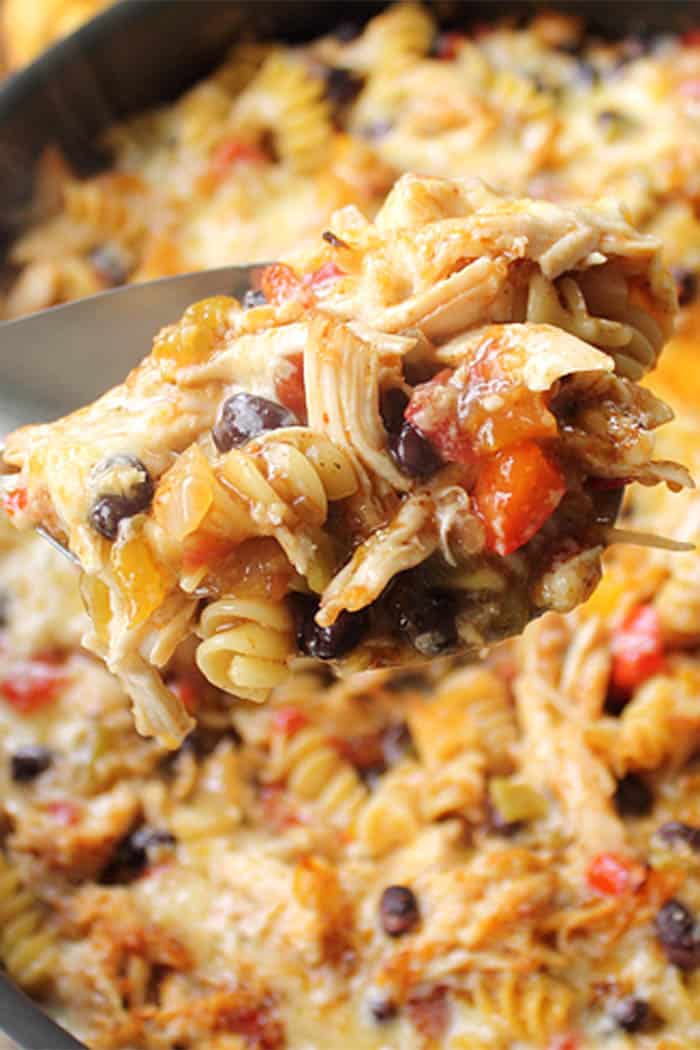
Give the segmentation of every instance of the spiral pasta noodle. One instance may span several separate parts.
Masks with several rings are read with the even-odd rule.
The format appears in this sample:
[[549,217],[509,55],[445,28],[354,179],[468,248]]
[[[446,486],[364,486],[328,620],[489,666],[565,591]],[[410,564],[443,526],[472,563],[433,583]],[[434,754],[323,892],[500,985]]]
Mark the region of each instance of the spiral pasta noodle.
[[45,983],[53,974],[55,963],[55,947],[53,935],[47,928],[38,904],[29,890],[24,887],[19,875],[7,858],[0,852],[0,958],[12,978],[23,987],[31,990]]
[[[301,427],[278,431],[251,443],[243,450],[233,449],[224,456],[220,465],[220,472],[229,490],[244,502],[252,525],[251,532],[275,537],[296,570],[306,577],[314,590],[321,591],[331,577],[332,567],[326,560],[330,550],[320,530],[327,518],[329,502],[350,496],[357,488],[356,474],[348,455],[324,437]],[[307,527],[302,534],[296,526],[303,523]]]
[[206,151],[219,140],[226,127],[232,104],[231,96],[225,85],[217,79],[197,86],[187,93],[178,104],[179,115],[178,126],[179,136],[183,144],[189,148]]
[[354,829],[357,841],[361,848],[373,857],[382,856],[394,849],[409,844],[415,837],[421,826],[420,799],[425,790],[422,771],[416,763],[404,762],[385,775],[369,796],[357,816]]
[[470,668],[450,675],[442,683],[434,703],[441,706],[445,704],[457,708],[476,731],[480,748],[483,752],[487,769],[491,773],[501,773],[507,771],[513,763],[512,751],[517,735],[514,708],[502,679],[486,669]]
[[[571,277],[564,277],[555,282],[548,280],[542,273],[533,275],[529,284],[526,317],[529,322],[553,324],[607,352],[615,359],[617,372],[628,379],[638,380],[655,362],[664,338],[664,332],[658,324],[630,303],[627,288],[621,274],[611,273],[608,267],[602,267],[600,273],[577,280]],[[597,305],[605,316],[596,316],[591,311]]]
[[329,103],[324,96],[323,82],[308,72],[301,63],[276,50],[264,62],[259,72],[242,95],[234,112],[234,120],[243,126],[268,128],[273,133],[279,158],[295,172],[306,174],[318,171],[327,161],[332,133]]
[[524,1039],[542,1046],[549,1037],[565,1030],[575,999],[574,992],[567,984],[544,973],[519,975],[507,972],[491,973],[479,972],[470,979],[468,995],[481,1017],[490,1022],[496,1031],[512,1039]]
[[676,555],[668,578],[661,587],[655,599],[655,607],[658,612],[665,638],[683,647],[691,647],[700,643],[700,564],[694,551],[691,555]]
[[666,763],[679,768],[695,750],[700,739],[700,714],[697,707],[698,675],[692,664],[679,661],[674,674],[661,674],[652,677],[639,688],[624,709],[619,720],[619,734],[612,761],[620,770],[635,769],[653,770]]
[[349,826],[360,811],[367,798],[367,790],[350,764],[328,743],[325,735],[317,727],[306,727],[289,737],[279,736],[275,738],[264,776],[268,782],[285,781],[289,791],[300,799],[312,803],[333,822],[345,827]]
[[270,45],[254,42],[236,44],[228,54],[225,60],[213,76],[212,79],[231,96],[236,96],[249,85],[259,71],[261,66],[270,53]]
[[273,687],[283,681],[287,673],[287,659],[293,650],[293,625],[291,615],[283,604],[259,599],[239,599],[230,597],[214,602],[206,607],[199,622],[198,633],[204,639],[196,649],[196,663],[208,680],[221,689],[246,699],[264,701]]
[[[63,189],[65,212],[74,223],[88,227],[103,240],[113,237],[126,244],[132,243],[140,238],[145,228],[144,221],[137,211],[134,202],[128,199],[127,194],[119,185],[119,176],[108,176],[101,179],[80,182],[73,180],[67,181]],[[134,189],[133,185],[128,188]]]
[[481,805],[485,796],[484,756],[475,750],[455,757],[440,765],[428,770],[421,805],[421,810],[424,818],[430,821],[440,820],[450,815],[461,815],[470,819],[478,819],[481,813]]
[[415,3],[396,4],[372,21],[366,32],[362,57],[371,56],[373,79],[380,80],[385,78],[388,85],[392,78],[427,54],[433,41],[436,29],[435,21],[426,9]]

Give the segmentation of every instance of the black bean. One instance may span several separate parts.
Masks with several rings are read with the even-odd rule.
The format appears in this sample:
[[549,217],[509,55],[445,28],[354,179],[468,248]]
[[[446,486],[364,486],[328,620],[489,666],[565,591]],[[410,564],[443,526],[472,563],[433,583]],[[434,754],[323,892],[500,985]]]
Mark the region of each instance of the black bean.
[[33,780],[50,767],[54,758],[49,750],[40,746],[28,746],[17,751],[11,756],[10,762],[12,779],[16,782],[27,782]]
[[417,924],[420,917],[418,903],[413,891],[408,887],[400,885],[391,885],[383,891],[380,901],[379,910],[382,927],[385,933],[392,937],[402,936],[410,932]]
[[116,454],[102,460],[92,469],[91,480],[98,494],[89,514],[89,522],[95,530],[106,538],[112,540],[116,538],[121,520],[131,517],[146,510],[152,501],[154,493],[154,484],[146,467],[138,458],[129,454]]
[[398,434],[390,437],[389,448],[392,457],[401,471],[411,477],[422,479],[429,477],[443,466],[442,461],[428,439],[410,422],[404,421]]
[[352,613],[343,610],[333,625],[329,627],[320,627],[314,619],[318,608],[318,602],[316,598],[306,595],[295,595],[292,603],[295,617],[297,645],[300,652],[320,660],[332,660],[345,655],[357,646],[369,629],[369,615],[367,609]]
[[325,230],[322,235],[324,241],[337,248],[343,248],[347,249],[349,247],[347,243],[337,236],[330,230]]
[[380,414],[386,430],[389,435],[398,435],[404,423],[404,414],[409,401],[409,398],[405,391],[398,387],[393,387],[382,391],[380,398]]
[[406,636],[415,649],[424,656],[433,656],[447,652],[456,646],[458,639],[455,619],[457,610],[455,597],[450,592],[425,588],[415,574],[409,572],[398,575],[388,589],[384,600],[387,611],[399,633]]
[[386,765],[391,767],[409,755],[415,755],[415,747],[410,730],[406,722],[399,722],[387,726],[382,733],[382,749]]
[[381,1024],[386,1023],[396,1018],[398,1014],[398,1008],[395,1002],[389,998],[382,997],[372,999],[369,1004],[369,1009],[372,1019],[376,1022]]
[[121,497],[100,497],[95,503],[90,511],[89,520],[92,527],[97,533],[110,540],[116,539],[120,522],[124,516]]
[[674,267],[672,272],[677,285],[678,301],[680,306],[687,306],[697,298],[699,285],[697,273],[687,267]]
[[103,872],[100,881],[107,884],[128,882],[140,876],[151,861],[154,854],[161,848],[172,848],[176,843],[176,839],[170,832],[143,825],[133,830],[118,843],[107,866]]
[[632,996],[628,996],[618,1001],[612,1006],[611,1015],[617,1026],[627,1032],[634,1033],[641,1031],[646,1027],[650,1018],[650,1007],[646,1000]]
[[680,842],[687,844],[693,852],[700,852],[700,826],[694,826],[678,821],[670,821],[661,825],[658,830],[659,837],[665,842],[669,844]]
[[646,781],[636,773],[632,772],[627,774],[619,780],[613,798],[618,814],[623,817],[644,816],[649,814],[653,808],[654,801],[652,792]]
[[140,509],[145,509],[151,501],[154,493],[154,485],[148,470],[139,458],[129,453],[117,453],[100,460],[91,470],[91,483],[99,495],[115,494],[126,497],[140,505]]
[[250,289],[245,292],[242,304],[245,310],[267,304],[267,300],[264,292],[259,289]]
[[297,417],[287,408],[280,404],[259,396],[241,392],[230,397],[223,404],[219,418],[212,430],[213,441],[220,452],[224,452],[243,445],[248,441],[262,433],[280,428],[298,425]]
[[119,286],[126,282],[128,275],[128,268],[121,250],[113,244],[106,243],[94,249],[90,255],[90,260],[99,277],[112,286]]
[[353,102],[362,89],[364,81],[361,76],[349,69],[342,67],[326,67],[323,72],[326,88],[326,95],[331,102],[339,106],[344,106]]
[[682,970],[690,971],[700,967],[700,939],[693,914],[685,905],[676,899],[671,899],[664,904],[657,914],[655,921],[656,933],[663,947],[668,961]]
[[612,717],[619,717],[629,701],[630,697],[616,690],[607,693],[604,703],[604,713]]

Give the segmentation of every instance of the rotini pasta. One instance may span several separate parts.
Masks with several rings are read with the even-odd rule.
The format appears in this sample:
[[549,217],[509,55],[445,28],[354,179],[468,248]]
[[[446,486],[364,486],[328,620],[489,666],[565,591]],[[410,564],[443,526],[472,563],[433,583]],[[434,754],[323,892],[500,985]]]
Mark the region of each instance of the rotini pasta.
[[573,990],[564,982],[544,974],[519,975],[511,973],[487,974],[476,974],[469,989],[470,998],[481,1019],[491,1024],[497,1034],[503,1034],[506,1038],[527,1040],[542,1047],[548,1038],[557,1033],[565,1033],[575,998]]
[[284,780],[292,793],[300,799],[313,804],[319,812],[341,827],[350,826],[366,800],[366,790],[353,769],[328,742],[323,732],[309,726],[300,730],[287,738],[283,735],[276,736],[273,741],[270,759],[264,774],[266,780],[273,782]]
[[54,934],[46,928],[46,920],[32,894],[24,885],[9,859],[0,853],[0,958],[10,975],[22,986],[30,990],[35,989],[50,980],[55,971],[56,952]]
[[373,857],[379,857],[412,841],[420,828],[421,796],[425,788],[422,772],[416,765],[407,762],[400,765],[382,778],[381,784],[372,793],[358,812],[354,827],[356,838],[361,847]]
[[620,717],[619,726],[619,740],[615,750],[617,766],[623,771],[631,768],[651,770],[668,761],[679,768],[695,752],[700,738],[700,724],[697,713],[698,678],[696,668],[679,660],[674,675],[658,675],[645,682],[627,704]]
[[332,129],[329,104],[324,95],[322,82],[310,75],[304,65],[276,50],[266,59],[257,75],[234,106],[233,121],[242,128],[251,127],[272,132],[281,159],[295,172],[310,173],[320,169],[327,159]]
[[238,599],[231,597],[218,600],[205,608],[200,621],[199,632],[204,639],[197,648],[196,658],[198,666],[207,679],[223,690],[251,700],[261,701],[267,698],[271,689],[283,680],[287,672],[287,659],[293,647],[293,627],[290,614],[284,607],[268,601]]

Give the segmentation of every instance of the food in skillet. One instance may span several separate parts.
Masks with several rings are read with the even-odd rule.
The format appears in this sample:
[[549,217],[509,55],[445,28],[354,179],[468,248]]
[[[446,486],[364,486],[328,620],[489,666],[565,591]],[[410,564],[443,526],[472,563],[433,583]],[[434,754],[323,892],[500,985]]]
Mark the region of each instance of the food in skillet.
[[570,610],[589,596],[600,576],[600,554],[612,534],[611,497],[630,480],[679,488],[690,481],[681,466],[652,460],[652,430],[672,413],[636,381],[655,363],[674,316],[675,290],[659,259],[657,241],[637,233],[612,205],[577,209],[503,197],[468,182],[406,176],[397,184],[373,225],[352,207],[337,213],[319,247],[291,263],[272,264],[243,304],[224,297],[193,304],[178,323],[159,332],[151,354],[124,382],[92,405],[53,424],[23,428],[8,439],[5,460],[18,471],[5,480],[4,505],[19,528],[40,524],[75,551],[85,572],[84,591],[95,628],[89,645],[103,656],[134,699],[139,728],[175,745],[191,727],[191,718],[159,674],[182,639],[193,633],[201,639],[196,662],[212,683],[236,695],[263,701],[298,655],[330,661],[342,671],[392,665],[454,651],[477,655],[487,644],[514,634],[546,609]]
[[[607,552],[604,580],[587,604],[568,616],[550,614],[529,626],[519,644],[498,646],[485,666],[447,675],[438,666],[350,677],[326,689],[322,665],[287,682],[263,705],[235,704],[181,666],[168,668],[171,683],[197,715],[197,729],[174,755],[134,733],[126,699],[112,677],[79,649],[79,599],[72,567],[39,538],[0,526],[0,958],[12,975],[93,1050],[339,1050],[515,1050],[696,1050],[700,1042],[700,833],[697,754],[700,747],[700,590],[697,553],[678,556],[619,545]],[[419,148],[449,173],[508,169],[534,158],[550,172],[531,193],[545,192],[552,174],[568,190],[569,172],[550,160],[574,135],[586,193],[617,159],[636,193],[618,193],[646,227],[659,225],[686,304],[696,294],[700,239],[694,213],[698,120],[674,125],[671,109],[696,109],[691,90],[674,93],[700,51],[676,37],[635,37],[606,46],[603,62],[565,17],[549,11],[527,27],[482,25],[473,37],[436,34],[430,55],[407,64],[405,77],[422,86],[385,103],[396,128],[376,148],[394,151],[411,125]],[[262,166],[235,159],[213,196],[181,195],[183,179],[231,129],[218,115],[218,74],[156,116],[137,117],[124,135],[115,173],[70,185],[70,212],[29,233],[23,249],[40,257],[24,270],[36,296],[74,296],[96,289],[124,258],[136,280],[145,254],[152,277],[173,265],[215,265],[219,259],[280,258],[312,214],[283,156]],[[650,382],[679,415],[659,433],[658,454],[700,466],[697,374],[699,311],[690,306],[682,338],[667,346]],[[629,524],[698,540],[697,495],[635,485],[628,489]],[[382,14],[354,42],[318,41],[308,47],[340,67],[356,61],[373,86],[395,87],[388,52],[370,47],[390,15]],[[497,78],[473,89],[496,118],[493,138],[477,151],[442,100],[462,105],[472,79],[498,62],[510,72],[511,92]],[[149,197],[147,229],[117,219],[134,185],[121,177],[128,165],[159,195],[187,205],[169,229]],[[394,8],[390,42],[416,44],[414,7]],[[351,142],[334,111],[335,138],[364,152],[360,115]],[[549,105],[547,145],[531,132],[539,106]],[[533,145],[504,154],[499,128]],[[595,118],[607,109],[635,117],[623,127]],[[667,163],[653,146],[663,143],[689,166]],[[366,209],[365,188],[358,179],[346,190]],[[534,111],[525,127],[511,113],[520,102]],[[241,68],[237,57],[225,70],[230,92]],[[275,43],[276,53],[293,64],[298,50]],[[190,236],[208,209],[205,241]],[[325,144],[321,157],[336,160],[340,150]]]

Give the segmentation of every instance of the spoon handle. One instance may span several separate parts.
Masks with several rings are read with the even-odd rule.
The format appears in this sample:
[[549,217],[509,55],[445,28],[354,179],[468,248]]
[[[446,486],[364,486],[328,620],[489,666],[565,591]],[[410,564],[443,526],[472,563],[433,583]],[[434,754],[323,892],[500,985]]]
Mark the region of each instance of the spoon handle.
[[42,407],[55,417],[91,401],[112,386],[122,382],[127,373],[149,352],[153,338],[162,326],[177,321],[185,308],[195,301],[217,295],[231,295],[241,298],[254,280],[261,266],[233,266],[176,276],[139,284],[127,285],[14,320],[0,322],[0,389],[28,402],[36,398],[37,380],[41,376]]

